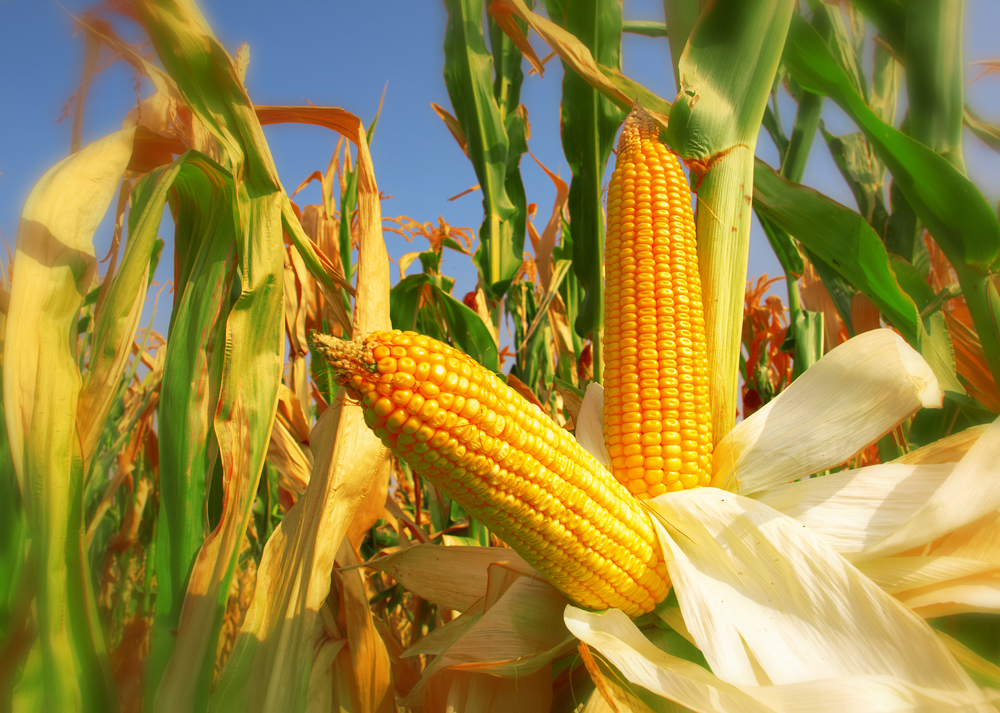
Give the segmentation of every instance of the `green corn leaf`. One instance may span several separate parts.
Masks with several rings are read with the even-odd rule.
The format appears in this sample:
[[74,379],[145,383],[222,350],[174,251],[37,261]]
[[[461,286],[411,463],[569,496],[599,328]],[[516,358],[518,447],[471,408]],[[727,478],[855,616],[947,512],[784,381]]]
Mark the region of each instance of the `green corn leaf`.
[[[223,367],[226,316],[233,303],[232,291],[237,267],[234,212],[235,188],[228,172],[207,157],[191,152],[177,160],[169,197],[175,225],[175,247],[178,263],[186,267],[178,286],[168,337],[159,412],[160,478],[156,557],[157,599],[147,680],[157,681],[169,663],[181,617],[181,611],[195,559],[210,529],[204,517],[206,489],[216,467],[218,444],[210,421],[217,408]],[[146,691],[156,692],[151,684]]]
[[[562,146],[573,175],[568,198],[569,215],[574,234],[574,250],[573,269],[584,290],[584,299],[574,325],[576,333],[581,337],[592,336],[601,325],[603,310],[603,286],[601,270],[605,225],[602,197],[604,171],[614,144],[615,136],[624,116],[622,111],[565,63],[560,110]],[[600,66],[621,70],[621,4],[610,0],[578,0],[565,5],[563,13],[558,15],[556,7],[548,6],[550,16],[586,48]]]
[[[921,354],[931,367],[938,379],[939,385],[952,400],[968,405],[975,405],[974,401],[967,396],[956,375],[956,370],[953,345],[946,325],[944,314],[937,310],[922,317],[923,328],[920,333],[918,348]],[[921,315],[935,301],[936,295],[924,277],[910,264],[898,256],[890,255],[891,266],[901,287],[909,294]]]
[[[831,6],[817,0],[810,0],[809,4],[814,16],[811,23],[825,39],[837,63],[849,78],[854,89],[868,100],[868,88],[864,74],[860,52],[864,45],[864,25],[860,27],[861,34],[859,38],[854,32],[857,28],[848,29],[840,6]],[[852,19],[857,14],[852,7],[848,12]]]
[[223,506],[218,526],[210,533],[198,553],[192,569],[172,655],[160,681],[150,679],[150,689],[156,688],[153,710],[203,710],[207,704],[214,664],[214,651],[240,541],[246,528],[269,442],[283,363],[283,261],[282,212],[284,196],[259,120],[243,86],[234,63],[214,35],[193,1],[157,2],[137,2],[137,10],[163,66],[173,78],[185,102],[219,142],[233,169],[235,196],[232,219],[236,229],[235,247],[239,266],[240,294],[226,317],[225,340],[218,404],[213,416],[222,470]]
[[918,312],[912,300],[900,287],[891,271],[888,256],[879,238],[860,215],[809,188],[786,181],[762,162],[758,162],[755,173],[754,201],[756,209],[771,221],[788,231],[820,258],[870,298],[911,344],[916,345],[918,330]]
[[[23,639],[23,633],[30,611],[30,578],[25,576],[26,550],[28,533],[27,522],[18,485],[5,425],[0,430],[0,640],[9,646],[14,642]],[[16,672],[9,666],[7,671],[0,670],[0,701],[9,701]],[[6,415],[3,403],[0,399],[0,424],[6,424]],[[3,368],[0,364],[0,382],[2,382]]]
[[906,10],[900,0],[853,0],[854,6],[862,12],[875,26],[881,39],[891,47],[896,56],[901,57],[905,56],[907,26],[906,19]]
[[[403,278],[390,292],[390,309],[393,329],[415,330],[454,345],[480,363],[495,372],[499,371],[497,346],[479,315],[436,284],[431,276],[424,273]],[[429,290],[432,297],[428,304],[419,308],[421,293]]]
[[89,366],[81,394],[78,419],[85,464],[89,465],[98,439],[105,427],[106,418],[119,392],[119,387],[145,301],[150,277],[150,269],[168,189],[178,168],[170,166],[154,171],[141,179],[132,190],[130,202],[128,239],[121,265],[113,278],[97,313]]
[[1000,252],[1000,226],[989,205],[975,186],[945,160],[923,145],[881,121],[856,92],[814,29],[799,17],[793,20],[785,55],[786,66],[800,84],[810,91],[827,95],[839,104],[857,124],[890,171],[916,212],[954,265],[989,270]]
[[911,136],[944,157],[961,173],[966,173],[962,153],[962,131],[964,111],[964,70],[962,46],[963,2],[947,2],[943,0],[909,0],[906,6],[906,75],[909,104],[909,131]]
[[622,31],[654,38],[659,37],[668,37],[668,32],[666,23],[653,21],[625,20],[623,22]]
[[870,154],[868,142],[861,133],[856,132],[842,136],[835,136],[821,126],[821,131],[836,165],[853,193],[860,213],[872,226],[879,235],[884,234],[888,215],[883,202],[880,171],[885,171],[881,162]]
[[504,293],[521,264],[524,240],[523,224],[519,235],[515,230],[517,209],[505,188],[510,147],[505,125],[505,117],[501,112],[493,92],[493,60],[486,48],[482,26],[483,0],[446,0],[449,20],[445,38],[445,81],[456,117],[467,139],[467,148],[482,190],[485,218],[479,232],[480,244],[476,261],[488,298],[497,299]]
[[976,187],[948,161],[927,147],[886,124],[864,103],[813,28],[800,18],[793,18],[784,57],[785,64],[799,83],[807,90],[828,95],[841,106],[861,129],[888,169],[917,216],[924,224],[956,270],[989,365],[995,379],[1000,379],[1000,298],[989,276],[1000,254],[1000,225],[989,204]]

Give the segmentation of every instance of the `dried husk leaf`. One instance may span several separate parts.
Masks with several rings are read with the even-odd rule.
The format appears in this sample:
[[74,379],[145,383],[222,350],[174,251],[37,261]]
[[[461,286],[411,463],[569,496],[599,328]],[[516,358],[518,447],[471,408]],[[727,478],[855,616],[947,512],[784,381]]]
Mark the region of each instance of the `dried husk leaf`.
[[618,610],[611,610],[601,613],[590,613],[568,605],[564,614],[567,627],[577,637],[598,651],[618,668],[627,679],[651,691],[695,710],[725,713],[768,713],[771,709],[758,702],[735,686],[728,684],[697,664],[672,656],[662,651],[645,638],[626,615]]
[[499,564],[526,575],[538,575],[515,551],[505,548],[456,546],[448,547],[431,544],[421,544],[372,560],[369,565],[392,577],[410,591],[422,598],[449,609],[466,611],[482,598],[487,590],[488,572],[490,565]]
[[901,464],[931,464],[950,463],[959,461],[982,435],[989,424],[982,424],[945,437],[903,455],[891,462]]
[[710,487],[657,497],[648,503],[661,533],[669,571],[686,624],[715,673],[726,682],[747,686],[761,682],[754,662],[772,684],[781,685],[836,678],[889,677],[903,687],[926,687],[970,701],[982,700],[979,691],[926,624],[858,572],[809,529],[757,501]]
[[921,508],[952,474],[958,464],[918,465],[886,464],[845,471],[774,487],[764,492],[755,494],[754,499],[794,518],[820,536],[835,550],[851,561],[861,561],[863,552],[894,532],[909,518]]
[[424,713],[450,713],[454,711],[474,711],[478,713],[549,713],[551,706],[552,689],[550,667],[546,667],[532,674],[514,678],[504,678],[466,671],[449,670],[434,679],[428,686],[423,705]]
[[997,569],[997,564],[978,560],[944,556],[896,556],[858,563],[858,569],[888,593],[896,595],[906,591],[986,573]]
[[[1000,528],[996,527],[1000,490],[993,467],[1000,456],[1000,422],[988,425],[958,462],[914,465],[897,462],[833,474],[779,486],[756,496],[758,500],[800,521],[853,563],[869,563],[948,537],[918,557],[892,558],[879,565],[871,564],[864,569],[887,590],[895,592],[972,576],[993,577],[985,573],[1000,564]],[[951,457],[956,449],[937,448],[927,457]],[[954,443],[969,444],[968,439],[954,439]]]
[[841,677],[772,686],[732,685],[695,664],[666,654],[649,642],[625,615],[616,610],[595,614],[567,606],[566,623],[572,632],[607,658],[632,682],[692,710],[716,713],[839,713],[846,710],[883,711],[992,710],[985,696],[977,691],[943,691],[900,681],[886,676],[865,676]]
[[917,511],[913,513],[890,534],[862,551],[857,557],[858,561],[869,560],[896,553],[938,538],[1000,509],[1000,479],[996,478],[996,465],[1000,460],[1000,419],[991,424],[953,469],[947,478]]
[[891,330],[872,330],[845,342],[825,356],[767,405],[736,426],[717,446],[713,459],[713,485],[747,495],[804,477],[842,463],[886,433],[921,407],[940,407],[943,395],[930,368],[917,353]]
[[[561,612],[567,601],[565,597],[535,573],[527,575],[504,564],[489,565],[485,594],[469,614],[461,616],[445,627],[448,631],[407,651],[404,655],[434,651],[437,655],[425,671],[420,682],[402,703],[411,706],[421,702],[432,710],[455,691],[471,685],[479,686],[496,677],[520,684],[534,674],[544,679],[550,696],[551,688],[549,665],[555,657],[571,651],[575,644],[562,622]],[[455,676],[458,672],[475,675],[471,677]]]

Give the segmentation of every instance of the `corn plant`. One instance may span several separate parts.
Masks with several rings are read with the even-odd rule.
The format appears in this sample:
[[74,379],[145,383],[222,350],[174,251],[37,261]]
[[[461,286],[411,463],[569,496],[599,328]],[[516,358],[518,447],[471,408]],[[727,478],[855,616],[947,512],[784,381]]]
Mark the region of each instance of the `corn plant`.
[[[450,107],[433,106],[469,159],[484,201],[478,231],[401,216],[383,220],[370,146],[377,128],[338,108],[255,106],[244,85],[248,53],[227,53],[192,0],[138,1],[127,7],[148,35],[157,60],[137,55],[96,13],[81,21],[91,62],[103,43],[156,89],[122,130],[82,147],[44,174],[25,204],[14,257],[0,288],[4,429],[0,447],[0,704],[3,710],[421,711],[788,710],[801,701],[826,709],[992,709],[1000,679],[989,637],[994,627],[1000,488],[992,472],[1000,449],[1000,341],[994,320],[1000,222],[963,167],[962,125],[996,149],[999,131],[963,104],[961,5],[940,1],[824,3],[769,0],[665,3],[664,22],[627,22],[617,1],[448,0],[443,62]],[[603,183],[621,122],[638,104],[644,150],[618,153],[635,164],[673,151],[685,164],[696,196],[697,267],[672,288],[701,282],[705,307],[677,329],[704,332],[704,368],[662,388],[664,404],[679,390],[700,409],[665,444],[704,436],[685,460],[705,467],[691,476],[651,437],[641,468],[675,473],[655,489],[628,479],[636,454],[615,427],[624,402],[623,331],[625,249],[640,218],[619,208],[632,183]],[[553,73],[537,53],[542,42],[562,60],[560,127],[569,180],[541,165],[557,195],[543,227],[520,179],[531,133],[521,96],[526,70]],[[262,127],[284,121],[323,126],[343,137],[326,168],[305,178],[321,185],[321,203],[299,207],[278,176]],[[678,95],[663,99],[622,74],[622,32],[639,32],[668,43]],[[789,310],[745,274],[753,209],[785,273]],[[800,184],[818,131],[857,200],[857,211]],[[166,335],[139,325],[142,304],[163,250],[174,251],[173,295]],[[472,260],[479,285],[460,299],[441,264],[444,250]],[[116,220],[113,261],[99,277],[93,234],[112,203]],[[392,286],[383,230],[429,245],[404,256]],[[835,137],[821,121],[827,97],[856,122],[858,132]],[[761,125],[779,151],[776,168],[753,157]],[[175,227],[171,242],[156,237],[166,208]],[[896,122],[902,81],[911,99],[905,121]],[[779,116],[792,102],[796,116],[789,136]]]

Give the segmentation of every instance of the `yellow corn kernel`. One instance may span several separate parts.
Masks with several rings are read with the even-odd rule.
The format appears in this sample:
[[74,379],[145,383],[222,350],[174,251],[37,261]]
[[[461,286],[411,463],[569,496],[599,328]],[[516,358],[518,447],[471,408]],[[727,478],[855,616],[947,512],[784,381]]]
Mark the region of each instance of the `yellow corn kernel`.
[[[349,342],[314,333],[313,344],[332,366],[336,379],[363,408],[366,422],[383,442],[419,474],[435,484],[501,538],[564,593],[579,604],[594,609],[617,607],[632,617],[649,611],[666,596],[670,586],[664,560],[650,517],[624,487],[565,431],[491,372],[450,346],[412,332],[375,332],[362,341]],[[418,410],[409,407],[424,394],[429,395]],[[405,347],[404,356],[395,356],[399,347]],[[378,398],[363,398],[373,392]]]
[[638,498],[654,497],[667,491],[708,485],[711,477],[711,420],[706,396],[708,380],[704,317],[690,189],[676,157],[659,141],[657,126],[645,111],[637,107],[626,121],[619,141],[616,166],[608,188],[605,264],[604,403],[604,433],[615,476]]

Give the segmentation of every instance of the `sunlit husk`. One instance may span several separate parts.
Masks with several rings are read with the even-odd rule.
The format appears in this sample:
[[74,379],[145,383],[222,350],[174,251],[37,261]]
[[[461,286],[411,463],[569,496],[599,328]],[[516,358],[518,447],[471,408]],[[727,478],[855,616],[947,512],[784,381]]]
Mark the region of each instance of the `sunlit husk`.
[[628,619],[615,611],[596,614],[569,607],[566,613],[566,624],[574,634],[608,659],[631,681],[693,710],[715,713],[839,713],[846,710],[882,711],[976,710],[993,711],[985,696],[977,691],[950,691],[926,687],[885,676],[860,676],[831,678],[779,685],[732,685],[695,664],[662,652],[646,639]]
[[[420,682],[401,703],[405,705],[424,705],[427,711],[444,711],[449,701],[487,700],[480,697],[491,691],[498,695],[514,696],[518,687],[509,684],[526,681],[528,690],[538,691],[538,702],[545,702],[551,693],[550,664],[555,658],[572,650],[576,644],[562,622],[561,612],[568,600],[547,582],[518,565],[500,561],[485,567],[486,579],[475,576],[482,570],[470,566],[480,548],[429,546],[411,562],[401,562],[408,552],[421,549],[415,547],[401,554],[397,569],[405,582],[441,606],[449,606],[461,601],[433,582],[442,571],[448,580],[462,569],[476,580],[476,586],[464,586],[465,598],[477,593],[477,598],[464,614],[418,643],[402,655],[435,654],[434,660],[424,671]],[[411,565],[437,549],[437,564],[432,568],[417,569]],[[549,710],[545,707],[507,708],[502,706],[495,710]],[[526,706],[530,703],[518,693],[515,699]],[[546,694],[536,684],[544,678]],[[453,710],[481,710],[460,707]]]
[[689,633],[708,659],[714,673],[660,651],[625,617],[615,610],[596,615],[568,606],[565,616],[568,629],[615,664],[629,680],[692,709],[714,711],[746,711],[937,710],[964,706],[969,710],[990,710],[990,704],[931,629],[905,607],[886,594],[800,524],[751,499],[711,488],[661,496],[649,503],[670,556],[670,572]]
[[452,547],[444,548],[435,544],[423,544],[409,547],[379,558],[369,563],[405,586],[407,590],[427,600],[453,610],[466,611],[484,596],[487,587],[489,566],[496,564],[529,576],[535,572],[519,555],[509,548],[463,547]]
[[865,446],[875,441],[921,407],[940,407],[943,395],[929,366],[900,337],[890,330],[874,330],[858,336],[831,351],[776,398],[733,429],[717,446],[714,456],[713,485],[747,495],[818,472],[845,462]]
[[649,503],[656,522],[664,528],[664,546],[670,550],[669,568],[686,624],[715,673],[731,683],[752,684],[760,682],[752,658],[771,683],[782,684],[842,676],[889,675],[911,683],[947,690],[968,690],[972,684],[939,643],[929,627],[857,571],[808,528],[757,501],[715,489],[701,489],[685,495],[663,496]]
[[[944,550],[941,543],[933,549],[933,554],[978,559],[984,557],[996,559],[989,548],[997,545],[998,537],[986,531],[1000,505],[1000,484],[995,476],[995,465],[1000,455],[1000,420],[978,432],[980,436],[957,462],[937,464],[915,464],[891,463],[804,480],[777,487],[759,495],[757,499],[797,519],[822,537],[838,551],[854,562],[867,562],[915,548],[964,529]],[[957,545],[969,540],[990,545],[975,544],[974,550]]]

